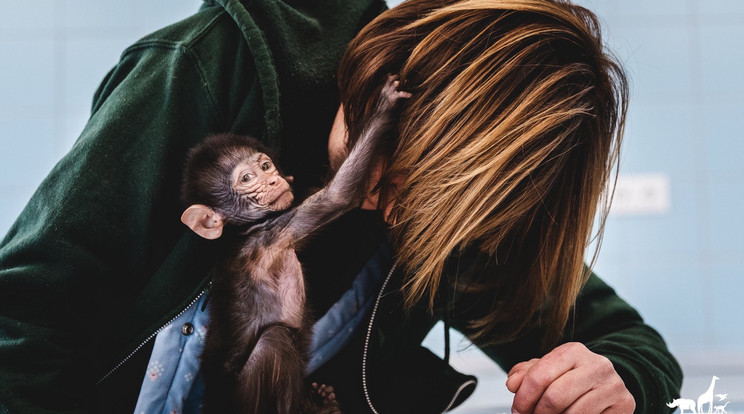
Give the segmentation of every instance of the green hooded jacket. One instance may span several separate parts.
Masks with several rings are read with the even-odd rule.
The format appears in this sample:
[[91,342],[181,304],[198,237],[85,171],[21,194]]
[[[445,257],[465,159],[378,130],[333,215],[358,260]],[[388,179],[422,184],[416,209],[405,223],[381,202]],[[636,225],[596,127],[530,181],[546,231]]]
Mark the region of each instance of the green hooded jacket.
[[[180,178],[186,151],[212,132],[230,132],[255,135],[279,152],[286,172],[297,177],[296,186],[303,190],[320,184],[325,161],[327,137],[338,103],[336,70],[344,48],[360,28],[385,8],[383,2],[370,0],[257,1],[207,0],[195,15],[141,39],[123,52],[119,63],[105,77],[94,96],[91,117],[74,146],[44,180],[0,245],[0,412],[109,412],[117,395],[131,395],[130,382],[138,389],[142,378],[132,381],[124,365],[98,386],[97,382],[205,288],[217,245],[200,240],[178,221],[183,210],[179,197]],[[96,407],[96,398],[105,405]]]
[[[335,72],[345,46],[358,30],[384,8],[382,1],[366,0],[260,1],[208,0],[195,15],[142,39],[123,52],[120,62],[108,73],[94,96],[90,120],[71,150],[50,172],[0,245],[0,413],[46,413],[131,412],[142,379],[154,333],[208,287],[208,276],[220,245],[200,239],[180,223],[179,184],[186,151],[212,132],[230,132],[257,136],[278,152],[284,171],[293,176],[300,195],[321,184],[327,161],[326,140],[338,103]],[[581,296],[569,340],[581,340],[594,351],[608,356],[637,400],[640,412],[662,412],[665,402],[678,395],[682,372],[659,336],[641,320],[637,313],[594,276]],[[415,365],[414,377],[428,376],[429,357],[408,359],[437,318],[416,309],[404,316],[394,294],[383,299],[372,345],[382,361],[373,375],[382,382],[406,363]],[[362,333],[346,349],[316,374],[348,383],[358,389]],[[539,331],[512,343],[483,349],[506,370],[519,361],[539,356]],[[451,325],[467,333],[468,313],[456,314]],[[347,400],[360,396],[349,390]]]

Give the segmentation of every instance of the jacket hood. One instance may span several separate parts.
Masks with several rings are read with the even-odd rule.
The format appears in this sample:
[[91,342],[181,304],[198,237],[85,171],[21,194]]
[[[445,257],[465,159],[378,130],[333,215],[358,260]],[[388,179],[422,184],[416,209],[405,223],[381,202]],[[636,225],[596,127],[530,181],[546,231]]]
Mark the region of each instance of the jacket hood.
[[[310,94],[318,95],[318,90],[332,98],[333,105],[337,105],[337,66],[348,42],[363,25],[385,8],[384,2],[379,0],[364,0],[339,4],[336,0],[316,0],[309,2],[298,2],[274,0],[205,0],[205,7],[217,5],[223,8],[236,23],[243,35],[254,60],[258,79],[261,87],[264,112],[266,142],[273,148],[280,148],[280,137],[289,134],[302,134],[303,130],[295,125],[306,120],[302,102],[316,105],[306,97]],[[344,8],[342,13],[338,7]]]

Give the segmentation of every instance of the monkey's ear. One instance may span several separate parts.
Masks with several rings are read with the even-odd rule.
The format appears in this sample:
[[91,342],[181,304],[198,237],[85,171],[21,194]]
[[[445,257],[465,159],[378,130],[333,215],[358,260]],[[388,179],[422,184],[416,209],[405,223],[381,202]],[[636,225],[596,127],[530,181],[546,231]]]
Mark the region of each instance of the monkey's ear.
[[215,212],[210,208],[204,205],[196,204],[187,208],[186,211],[182,214],[181,221],[190,228],[197,234],[203,238],[211,240],[219,238],[223,231],[224,223],[221,215]]

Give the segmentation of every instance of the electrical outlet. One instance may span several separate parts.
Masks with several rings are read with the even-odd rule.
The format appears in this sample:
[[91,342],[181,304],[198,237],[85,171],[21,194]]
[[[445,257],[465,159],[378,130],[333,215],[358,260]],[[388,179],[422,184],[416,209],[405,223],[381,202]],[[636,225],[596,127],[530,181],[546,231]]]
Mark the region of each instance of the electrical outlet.
[[660,174],[627,174],[618,176],[613,200],[609,214],[622,216],[637,215],[661,215],[666,214],[670,211],[671,205],[671,199],[670,180],[668,175],[659,173]]

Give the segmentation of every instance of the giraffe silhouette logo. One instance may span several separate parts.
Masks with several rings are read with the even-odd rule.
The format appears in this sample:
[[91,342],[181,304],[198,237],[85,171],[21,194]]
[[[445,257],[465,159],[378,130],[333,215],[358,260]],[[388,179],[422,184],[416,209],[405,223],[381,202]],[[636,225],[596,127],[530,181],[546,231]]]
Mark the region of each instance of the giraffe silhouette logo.
[[714,394],[714,390],[716,383],[720,378],[714,375],[707,390],[698,397],[697,401],[691,399],[679,398],[672,401],[666,404],[669,408],[679,408],[681,414],[685,414],[688,412],[692,414],[727,414],[726,407],[729,403],[727,400],[724,404],[719,404],[728,398],[728,394]]

